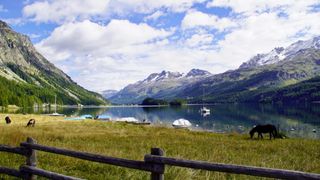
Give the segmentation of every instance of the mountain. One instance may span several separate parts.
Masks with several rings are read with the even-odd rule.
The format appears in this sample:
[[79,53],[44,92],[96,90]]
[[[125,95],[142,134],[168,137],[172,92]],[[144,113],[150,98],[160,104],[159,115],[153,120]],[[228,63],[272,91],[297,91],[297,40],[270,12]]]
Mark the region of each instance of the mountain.
[[174,99],[175,95],[184,88],[186,84],[190,84],[191,83],[210,76],[212,74],[207,71],[196,69],[192,69],[186,74],[181,73],[177,72],[163,71],[159,73],[155,73],[151,74],[145,79],[129,85],[125,87],[125,88],[121,90],[115,95],[109,98],[108,98],[111,102],[119,104],[129,104],[133,103],[138,104],[142,102],[145,98],[150,97],[162,99]]
[[189,71],[186,75],[186,77],[192,77],[203,76],[201,77],[207,76],[212,74],[210,72],[198,69],[193,69]]
[[4,22],[0,20],[0,89],[1,93],[0,102],[0,106],[5,106],[9,104],[12,104],[20,106],[31,106],[35,104],[50,103],[54,103],[54,96],[57,95],[57,102],[60,104],[83,104],[87,105],[92,104],[105,104],[106,102],[99,94],[89,91],[78,85],[67,75],[62,71],[56,67],[46,59],[36,50],[28,37],[14,31]]
[[272,102],[276,103],[280,102],[295,103],[316,102],[320,102],[320,76],[319,76],[303,81],[296,84],[287,86],[282,88],[275,89],[264,92],[251,97],[253,101],[254,100],[260,102],[264,102],[268,103]]
[[289,57],[277,63],[250,68],[241,68],[233,71],[229,71],[224,73],[215,75],[210,77],[204,81],[200,81],[193,84],[175,96],[182,98],[193,97],[192,102],[199,102],[202,98],[201,93],[205,91],[205,102],[257,102],[258,99],[253,99],[252,96],[257,96],[261,93],[288,86],[320,75],[320,49],[309,48],[309,49],[300,50],[294,57]]
[[244,63],[239,67],[241,68],[250,68],[259,66],[264,65],[273,64],[283,60],[286,59],[288,60],[290,57],[294,57],[300,50],[313,48],[314,49],[320,49],[320,36],[318,36],[306,41],[298,41],[292,44],[286,48],[280,47],[274,48],[271,52],[264,54],[259,54],[255,56],[248,61]]
[[106,99],[111,97],[115,95],[118,91],[116,90],[105,90],[100,93],[105,99],[106,97]]
[[[171,79],[150,82],[149,80],[140,81],[134,84],[127,86],[114,96],[109,99],[113,102],[124,103],[140,103],[143,98],[149,97],[169,100],[179,98],[188,99],[189,103],[198,103],[203,101],[210,102],[258,102],[264,100],[257,98],[264,93],[289,86],[320,75],[320,37],[315,37],[309,40],[296,42],[285,48],[281,47],[275,48],[271,52],[264,54],[258,54],[244,63],[237,69],[214,75],[208,74],[197,76],[189,75],[197,71],[190,71],[186,76],[180,75],[175,78]],[[147,79],[153,80],[158,74],[155,73],[149,76]]]

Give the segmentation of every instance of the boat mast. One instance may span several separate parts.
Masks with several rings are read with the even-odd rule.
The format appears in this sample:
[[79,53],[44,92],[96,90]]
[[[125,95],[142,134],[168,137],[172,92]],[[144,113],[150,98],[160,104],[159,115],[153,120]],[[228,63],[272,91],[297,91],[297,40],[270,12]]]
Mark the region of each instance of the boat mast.
[[204,87],[202,87],[203,92],[202,95],[202,107],[204,107]]
[[56,106],[57,108],[56,99],[56,94],[55,97],[55,114],[56,112]]

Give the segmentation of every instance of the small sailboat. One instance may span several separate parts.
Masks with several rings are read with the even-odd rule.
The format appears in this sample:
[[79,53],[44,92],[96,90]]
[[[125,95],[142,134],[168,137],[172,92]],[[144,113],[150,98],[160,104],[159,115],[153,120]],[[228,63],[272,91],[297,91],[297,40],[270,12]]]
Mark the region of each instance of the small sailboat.
[[55,97],[55,102],[54,106],[55,110],[54,113],[48,115],[51,116],[64,116],[64,114],[60,114],[56,112],[57,103],[56,102],[56,94]]
[[173,122],[172,126],[176,128],[187,128],[191,126],[192,125],[188,120],[181,118],[182,119],[178,119]]
[[203,88],[202,102],[202,108],[200,110],[201,115],[205,117],[206,116],[210,115],[210,109],[206,108],[204,105],[204,90]]
[[200,110],[202,114],[207,114],[205,115],[210,114],[210,109],[207,108],[203,106]]

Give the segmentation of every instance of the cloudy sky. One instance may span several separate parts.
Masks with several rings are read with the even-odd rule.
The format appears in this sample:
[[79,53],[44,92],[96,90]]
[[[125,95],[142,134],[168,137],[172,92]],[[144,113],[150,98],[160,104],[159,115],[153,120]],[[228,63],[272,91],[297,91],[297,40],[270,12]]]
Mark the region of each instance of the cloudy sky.
[[314,0],[23,0],[0,0],[0,19],[6,21],[17,31],[29,36],[39,51],[50,61],[69,75],[77,82],[84,87],[91,90],[98,91],[109,89],[120,89],[129,83],[143,79],[151,73],[158,72],[164,70],[186,72],[193,68],[197,68],[207,70],[214,74],[237,68],[240,64],[256,54],[270,51],[275,47],[286,46],[295,41],[307,39],[320,34],[320,0]]

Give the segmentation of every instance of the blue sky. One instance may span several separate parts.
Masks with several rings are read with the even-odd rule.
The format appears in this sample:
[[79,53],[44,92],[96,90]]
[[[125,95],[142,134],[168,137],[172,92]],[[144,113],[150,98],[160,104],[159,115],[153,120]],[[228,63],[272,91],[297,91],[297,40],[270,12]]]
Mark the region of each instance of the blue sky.
[[126,85],[143,79],[151,73],[158,72],[164,70],[186,72],[193,68],[205,69],[214,74],[237,68],[240,64],[256,54],[269,52],[275,47],[286,46],[293,42],[311,38],[320,34],[320,0],[314,0],[175,0],[164,0],[160,1],[142,0],[6,0],[0,0],[0,19],[10,24],[15,31],[28,35],[37,48],[46,58],[64,71],[82,86],[91,90],[98,91],[109,89],[121,89]]

